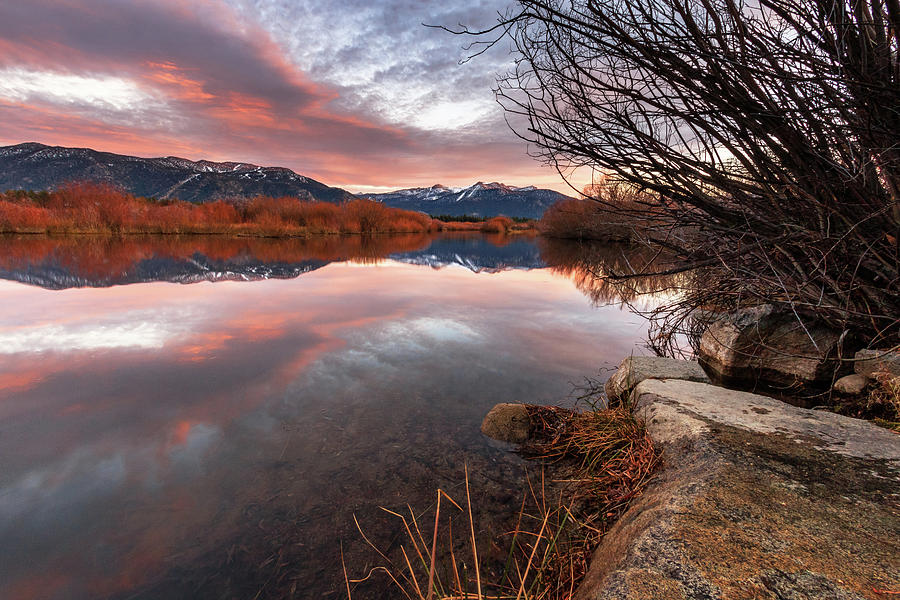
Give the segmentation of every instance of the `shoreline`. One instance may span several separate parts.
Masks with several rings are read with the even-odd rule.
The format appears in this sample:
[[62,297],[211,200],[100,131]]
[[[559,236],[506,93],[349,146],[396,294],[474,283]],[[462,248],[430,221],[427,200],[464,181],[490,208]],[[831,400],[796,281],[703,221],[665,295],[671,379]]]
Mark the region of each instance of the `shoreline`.
[[343,236],[354,236],[433,235],[473,234],[486,235],[519,235],[532,233],[528,231],[512,231],[504,233],[484,232],[477,230],[428,231],[407,231],[346,232],[323,231],[279,234],[272,233],[197,231],[180,232],[164,231],[159,232],[127,231],[122,232],[84,231],[49,232],[43,231],[0,231],[0,237],[27,236],[42,236],[55,238],[76,237],[97,237],[118,238],[149,236],[196,236],[201,237],[212,236],[254,238],[287,239],[306,239],[312,237]]
[[[773,398],[713,385],[695,361],[648,358],[625,360],[607,384],[609,397],[638,421],[663,457],[648,483],[591,549],[589,565],[572,598],[579,600],[642,600],[646,598],[738,599],[751,589],[753,597],[880,598],[898,591],[900,564],[889,559],[895,549],[889,541],[900,525],[894,498],[900,482],[900,436],[871,422],[825,411],[799,408]],[[541,436],[543,424],[535,423],[536,406],[498,404],[485,418],[483,433],[527,450],[535,435]],[[553,461],[550,471],[566,477]],[[850,565],[845,559],[849,554],[858,558]]]
[[272,233],[240,231],[125,231],[118,232],[96,231],[36,231],[30,230],[0,231],[0,237],[25,236],[41,236],[57,238],[72,237],[106,237],[110,238],[123,237],[156,236],[213,236],[280,239],[304,239],[321,236],[380,236],[403,235],[467,235],[474,234],[490,236],[526,235],[546,237],[533,229],[514,229],[503,232],[483,231],[476,229],[454,229],[452,230],[420,230],[359,232],[319,231],[288,233]]
[[0,194],[0,229],[5,233],[32,234],[38,233],[79,235],[88,234],[220,234],[268,237],[301,237],[314,234],[352,234],[423,233],[446,230],[480,231],[487,233],[501,233],[535,228],[534,220],[519,224],[515,219],[499,215],[476,220],[446,221],[421,212],[391,207],[375,201],[359,198],[340,203],[315,200],[302,201],[297,198],[260,196],[249,199],[195,203],[173,200],[162,201],[134,196],[108,186],[85,183],[76,183],[55,191],[42,193],[13,190]]

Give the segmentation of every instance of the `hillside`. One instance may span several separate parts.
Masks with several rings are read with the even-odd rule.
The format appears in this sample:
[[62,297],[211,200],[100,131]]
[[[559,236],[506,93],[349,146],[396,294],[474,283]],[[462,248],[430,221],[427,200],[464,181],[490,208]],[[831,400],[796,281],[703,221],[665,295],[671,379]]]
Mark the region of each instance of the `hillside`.
[[502,215],[535,219],[540,218],[546,209],[559,200],[569,198],[563,194],[550,190],[531,187],[512,187],[497,183],[484,183],[480,182],[466,188],[449,188],[439,185],[428,188],[417,188],[400,190],[388,193],[366,195],[392,207],[425,212],[432,215],[445,215],[456,216],[469,215],[487,217]]
[[0,189],[52,190],[70,181],[89,181],[113,184],[136,196],[182,199],[193,203],[226,198],[265,196],[292,196],[336,203],[355,197],[343,189],[328,186],[286,168],[262,167],[248,163],[193,161],[176,157],[142,158],[97,151],[85,148],[70,148],[31,143],[0,147]]

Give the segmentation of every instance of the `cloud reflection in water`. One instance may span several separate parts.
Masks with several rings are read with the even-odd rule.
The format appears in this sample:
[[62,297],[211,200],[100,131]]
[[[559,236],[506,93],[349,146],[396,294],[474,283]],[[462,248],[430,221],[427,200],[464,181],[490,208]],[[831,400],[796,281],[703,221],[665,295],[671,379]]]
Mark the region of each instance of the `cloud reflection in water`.
[[[520,462],[481,437],[477,427],[488,408],[499,401],[559,402],[568,394],[570,384],[633,351],[644,332],[641,321],[615,306],[594,308],[568,279],[543,268],[478,274],[453,266],[438,270],[388,260],[366,267],[336,262],[295,279],[182,286],[162,283],[57,291],[0,282],[4,311],[0,321],[0,537],[0,597],[9,598],[124,597],[141,590],[148,597],[210,596],[258,590],[249,562],[278,546],[291,560],[294,580],[321,594],[340,583],[337,539],[353,540],[352,514],[372,514],[379,505],[427,504],[435,487],[456,485],[465,460],[480,473],[472,485],[489,500],[518,479]],[[231,551],[233,579],[222,581],[216,563]],[[246,554],[232,549],[239,540]]]

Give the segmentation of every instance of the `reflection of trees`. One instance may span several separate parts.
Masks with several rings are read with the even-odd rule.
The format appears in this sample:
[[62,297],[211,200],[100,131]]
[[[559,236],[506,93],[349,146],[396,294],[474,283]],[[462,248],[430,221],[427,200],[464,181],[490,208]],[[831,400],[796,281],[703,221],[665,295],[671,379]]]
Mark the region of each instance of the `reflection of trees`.
[[36,265],[51,265],[60,267],[79,277],[90,279],[105,279],[130,271],[141,261],[156,258],[185,261],[200,254],[211,260],[238,264],[246,262],[281,263],[290,264],[311,261],[331,262],[348,260],[365,263],[374,263],[393,253],[416,251],[426,247],[434,237],[426,233],[367,236],[318,236],[307,238],[269,238],[213,236],[73,236],[69,237],[19,236],[3,238],[3,249],[0,253],[0,268],[7,270],[20,270]]
[[659,270],[659,257],[646,247],[621,244],[604,244],[589,242],[576,243],[571,241],[545,238],[539,238],[538,243],[543,261],[555,272],[570,278],[580,290],[596,304],[631,303],[642,296],[676,292],[686,285],[687,279],[684,274],[619,278],[615,276]]
[[327,263],[345,261],[374,265],[392,254],[409,253],[425,249],[437,238],[463,239],[476,237],[500,248],[519,236],[500,234],[460,233],[441,234],[421,233],[368,235],[320,235],[303,238],[274,238],[215,235],[139,235],[114,236],[98,235],[53,237],[44,235],[2,236],[2,249],[0,253],[0,269],[8,271],[23,271],[40,266],[60,268],[79,278],[93,280],[108,280],[132,272],[142,260],[165,259],[182,262],[202,256],[211,261],[235,265],[254,263],[291,265],[315,261]]
[[[268,264],[295,265],[314,261],[326,263],[345,261],[374,264],[393,254],[413,252],[427,248],[435,239],[462,239],[476,237],[500,248],[519,236],[471,233],[434,234],[420,233],[391,235],[314,236],[307,238],[273,238],[187,235],[125,236],[7,236],[2,238],[0,270],[21,271],[42,267],[59,268],[78,278],[101,281],[113,279],[134,271],[142,261],[158,259],[186,262],[201,256],[211,261],[236,266],[260,263]],[[609,276],[649,270],[653,252],[637,246],[582,243],[537,237],[541,258],[553,271],[570,278],[581,291],[597,304],[633,302],[642,296],[673,290],[684,284],[685,276],[659,276],[618,279]]]

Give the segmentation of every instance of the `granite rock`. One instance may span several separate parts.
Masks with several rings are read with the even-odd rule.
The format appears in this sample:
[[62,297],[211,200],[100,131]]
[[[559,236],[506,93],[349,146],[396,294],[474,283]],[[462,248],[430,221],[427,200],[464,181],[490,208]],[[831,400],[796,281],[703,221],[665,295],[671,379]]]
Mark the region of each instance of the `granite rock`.
[[812,384],[824,385],[830,383],[834,374],[840,366],[837,360],[842,339],[841,332],[816,323],[801,323],[795,315],[778,310],[769,304],[736,311],[713,320],[701,336],[698,358],[702,366],[714,380],[728,384],[760,384],[771,387],[789,387]]
[[894,376],[900,376],[900,352],[896,351],[866,349],[858,351],[855,356],[854,369],[856,374],[872,379],[875,372],[887,372]]
[[494,406],[484,418],[481,428],[482,433],[496,440],[512,443],[522,443],[528,440],[532,430],[532,424],[527,408],[524,404],[502,403]]
[[620,401],[627,397],[636,386],[646,379],[678,379],[710,383],[710,380],[697,361],[689,361],[667,358],[644,356],[632,356],[625,358],[616,371],[605,384],[605,392],[610,402]]
[[825,412],[797,408],[770,398],[694,382],[674,380],[645,380],[636,387],[631,398],[635,412],[644,419],[650,436],[663,453],[663,463],[654,480],[601,541],[576,598],[582,600],[712,599],[731,600],[755,598],[840,600],[885,598],[875,590],[898,590],[900,559],[895,540],[900,527],[900,436],[867,422]]

